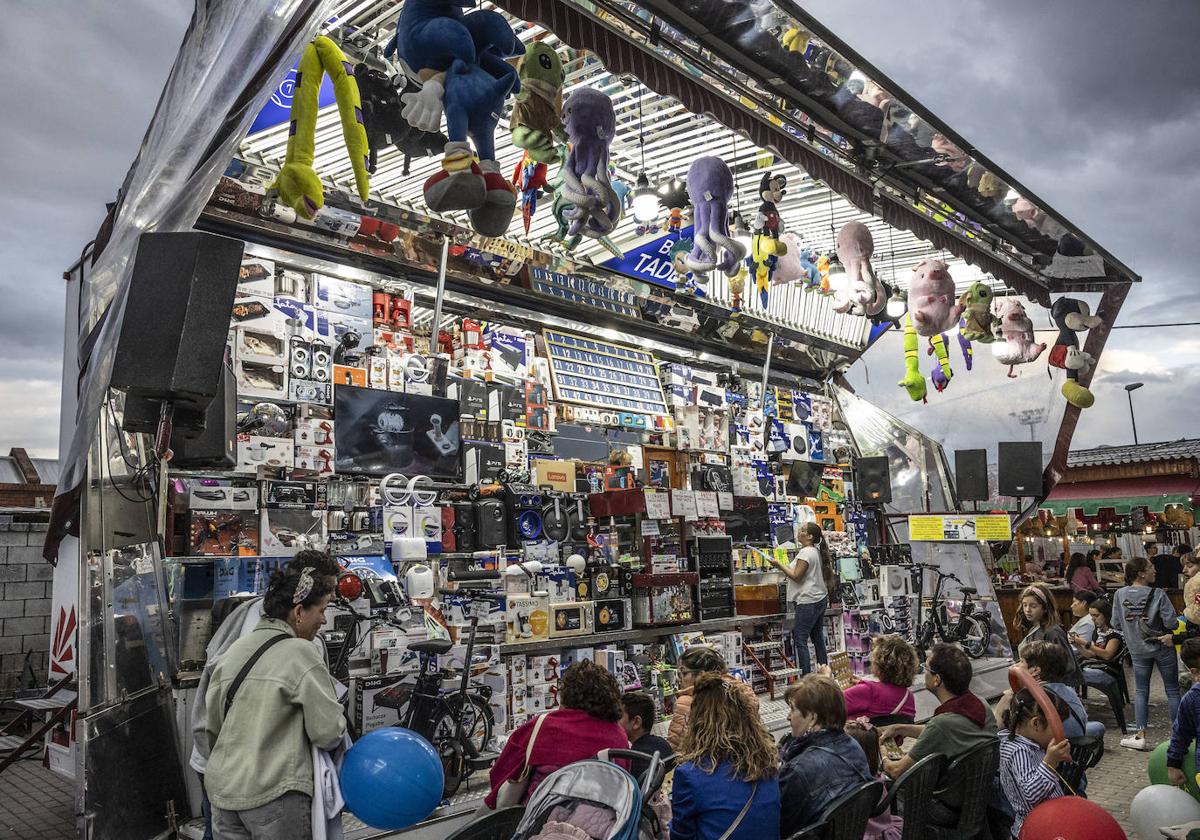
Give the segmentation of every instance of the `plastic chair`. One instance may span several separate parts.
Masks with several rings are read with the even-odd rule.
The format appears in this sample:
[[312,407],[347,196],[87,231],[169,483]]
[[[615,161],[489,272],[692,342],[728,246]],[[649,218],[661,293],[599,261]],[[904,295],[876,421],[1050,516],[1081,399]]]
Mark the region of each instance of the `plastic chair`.
[[948,824],[941,822],[928,824],[925,836],[937,840],[969,840],[988,834],[987,815],[999,769],[999,740],[994,738],[953,759],[948,765],[942,779],[942,787],[933,793],[934,805],[940,805],[957,813]]
[[829,840],[829,823],[821,822],[809,826],[789,836],[786,840]]
[[510,840],[517,828],[525,812],[525,808],[521,806],[516,806],[489,813],[474,820],[451,835],[445,840]]
[[915,763],[891,784],[887,798],[876,810],[872,816],[877,816],[889,810],[903,818],[904,824],[902,840],[919,840],[926,835],[930,803],[933,793],[944,773],[947,763],[946,756],[939,754],[932,754]]
[[1073,793],[1077,795],[1082,778],[1086,770],[1096,766],[1104,755],[1104,742],[1102,738],[1084,736],[1070,739],[1071,753],[1071,761],[1061,763],[1058,768],[1059,775],[1070,789],[1064,789],[1063,793],[1069,795]]
[[878,781],[869,781],[831,803],[824,812],[824,820],[829,826],[825,836],[827,840],[862,840],[867,824],[884,794],[883,784]]

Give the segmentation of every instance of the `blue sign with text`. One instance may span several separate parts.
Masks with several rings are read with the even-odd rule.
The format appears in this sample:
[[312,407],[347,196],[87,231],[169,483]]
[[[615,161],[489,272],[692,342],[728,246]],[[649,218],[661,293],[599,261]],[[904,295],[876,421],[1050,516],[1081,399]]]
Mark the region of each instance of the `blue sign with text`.
[[678,233],[672,232],[644,244],[626,253],[623,257],[610,259],[603,266],[624,275],[668,289],[675,289],[674,272],[670,253],[680,238],[689,239],[693,236],[693,227],[689,226]]
[[[284,77],[257,115],[248,132],[251,135],[290,120],[290,111],[295,90],[295,83],[299,60]],[[318,95],[318,107],[324,107],[335,102],[332,80],[324,75]]]

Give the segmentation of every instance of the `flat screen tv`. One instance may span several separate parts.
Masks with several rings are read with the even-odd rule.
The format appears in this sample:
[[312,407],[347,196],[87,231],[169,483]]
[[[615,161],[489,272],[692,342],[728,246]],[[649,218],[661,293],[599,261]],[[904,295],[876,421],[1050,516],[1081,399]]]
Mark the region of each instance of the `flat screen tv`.
[[462,467],[459,404],[457,400],[350,386],[335,386],[335,422],[336,472],[344,474],[382,476],[396,472],[409,476],[426,475],[436,480],[461,481]]

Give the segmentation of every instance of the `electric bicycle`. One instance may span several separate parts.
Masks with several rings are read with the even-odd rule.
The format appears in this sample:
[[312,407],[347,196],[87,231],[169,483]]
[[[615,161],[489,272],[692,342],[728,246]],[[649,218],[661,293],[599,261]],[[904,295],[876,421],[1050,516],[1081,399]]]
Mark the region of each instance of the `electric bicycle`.
[[[928,613],[919,623],[916,635],[916,647],[923,653],[933,646],[935,635],[942,642],[959,644],[970,658],[977,659],[985,655],[989,647],[991,634],[991,617],[987,610],[975,604],[973,597],[977,592],[976,588],[963,585],[961,580],[953,574],[944,572],[937,566],[930,564],[913,564],[922,571],[919,577],[923,578],[924,569],[928,569],[938,576]],[[954,620],[949,617],[946,600],[943,595],[943,586],[948,579],[958,583],[963,598],[958,617]]]

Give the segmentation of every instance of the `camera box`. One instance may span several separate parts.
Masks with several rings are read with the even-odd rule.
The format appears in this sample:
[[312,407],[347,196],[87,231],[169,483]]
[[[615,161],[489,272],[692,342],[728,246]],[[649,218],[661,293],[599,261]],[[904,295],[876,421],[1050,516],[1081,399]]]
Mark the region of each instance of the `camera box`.
[[314,274],[313,305],[318,310],[365,319],[372,319],[372,290],[369,286],[320,274]]
[[270,556],[293,556],[302,550],[325,544],[325,523],[323,512],[315,509],[263,509],[261,513],[260,540],[262,554]]
[[258,489],[250,487],[211,486],[198,485],[191,487],[188,497],[189,508],[193,510],[201,509],[216,510],[258,510]]
[[276,469],[294,467],[294,443],[290,440],[239,434],[237,440],[238,463],[236,472],[255,473],[259,468]]

